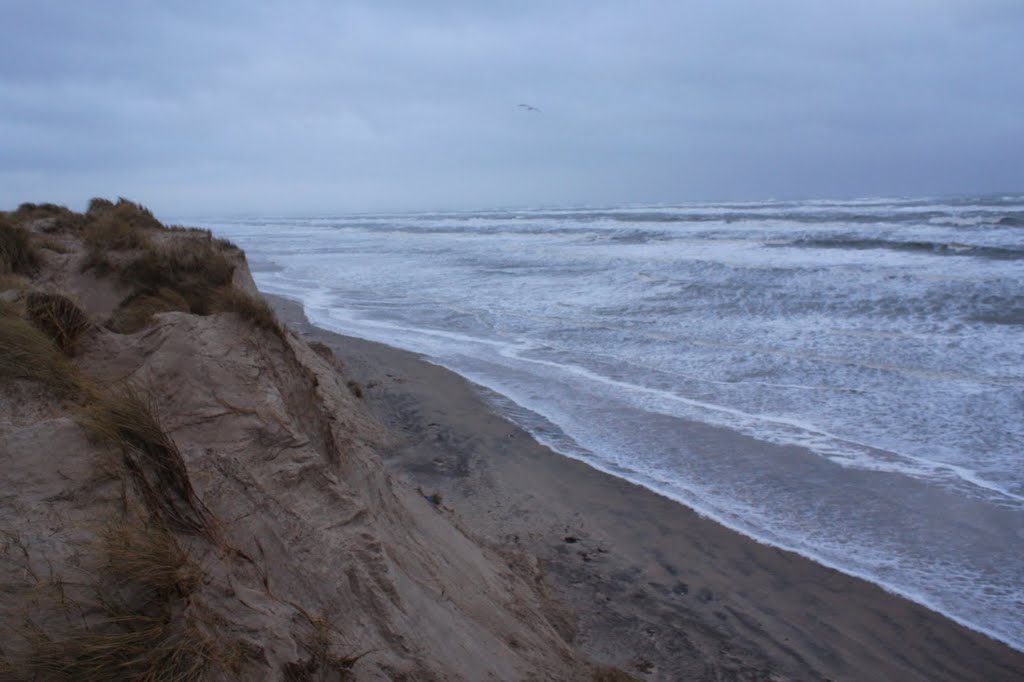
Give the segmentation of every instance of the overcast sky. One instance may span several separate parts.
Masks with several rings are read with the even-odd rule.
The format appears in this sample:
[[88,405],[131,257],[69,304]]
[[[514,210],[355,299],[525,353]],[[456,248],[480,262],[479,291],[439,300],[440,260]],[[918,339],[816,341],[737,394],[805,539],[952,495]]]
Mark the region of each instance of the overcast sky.
[[416,0],[195,2],[0,0],[0,207],[11,208],[23,201],[55,201],[81,210],[90,196],[127,196],[153,207],[158,214],[291,213],[702,200],[1024,192],[1024,0],[718,0],[601,2]]

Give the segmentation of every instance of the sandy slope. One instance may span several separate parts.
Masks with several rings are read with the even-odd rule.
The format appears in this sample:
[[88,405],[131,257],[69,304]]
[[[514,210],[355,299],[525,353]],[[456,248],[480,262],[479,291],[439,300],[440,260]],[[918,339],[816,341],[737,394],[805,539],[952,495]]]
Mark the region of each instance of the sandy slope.
[[[0,677],[30,678],[33,656],[72,656],[86,636],[130,629],[109,616],[129,610],[134,622],[159,622],[164,631],[152,640],[198,665],[198,677],[214,679],[592,679],[596,673],[566,643],[554,626],[562,622],[534,580],[534,565],[524,556],[503,557],[468,538],[445,512],[387,472],[377,453],[399,442],[351,391],[339,362],[287,331],[281,338],[229,313],[202,316],[181,312],[160,313],[140,332],[120,335],[100,326],[132,287],[79,271],[82,253],[79,236],[73,231],[50,234],[68,254],[44,251],[44,266],[32,279],[33,286],[59,288],[80,304],[98,325],[79,342],[73,363],[101,396],[129,380],[145,396],[183,460],[195,500],[159,484],[148,494],[125,468],[130,457],[89,436],[82,422],[95,397],[61,396],[34,381],[0,377],[0,588],[3,594]],[[188,532],[163,519],[154,495],[181,507],[201,530]],[[172,588],[140,572],[165,550],[171,558]],[[235,252],[235,286],[255,294],[242,254]],[[146,550],[129,562],[110,542],[112,532],[128,547]],[[164,480],[148,469],[149,481]]]
[[[824,567],[795,554],[759,544],[650,491],[551,452],[487,407],[478,389],[460,377],[413,354],[360,339],[335,335],[307,324],[297,303],[273,298],[275,306],[296,330],[335,349],[346,361],[351,373],[367,386],[367,402],[401,439],[384,452],[387,465],[429,493],[441,493],[445,504],[475,533],[496,546],[522,547],[542,559],[548,584],[573,606],[578,618],[576,644],[588,655],[651,680],[889,680],[930,682],[940,680],[1024,680],[1024,655],[871,584]],[[721,447],[772,447],[734,434],[707,433]]]

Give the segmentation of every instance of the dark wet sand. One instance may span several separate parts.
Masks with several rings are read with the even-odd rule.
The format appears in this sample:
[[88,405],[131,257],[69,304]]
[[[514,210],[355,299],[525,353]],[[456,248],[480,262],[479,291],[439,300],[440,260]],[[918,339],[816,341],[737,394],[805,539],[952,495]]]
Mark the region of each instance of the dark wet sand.
[[401,441],[384,455],[394,472],[430,494],[441,493],[444,504],[470,533],[497,547],[524,549],[540,558],[548,587],[576,611],[575,643],[592,658],[622,668],[643,679],[676,680],[1024,680],[1024,655],[916,604],[790,552],[763,545],[707,519],[669,499],[549,450],[488,407],[477,388],[457,375],[408,352],[364,340],[330,333],[308,324],[298,304],[268,296],[284,320],[301,335],[328,344],[364,388],[366,400]]

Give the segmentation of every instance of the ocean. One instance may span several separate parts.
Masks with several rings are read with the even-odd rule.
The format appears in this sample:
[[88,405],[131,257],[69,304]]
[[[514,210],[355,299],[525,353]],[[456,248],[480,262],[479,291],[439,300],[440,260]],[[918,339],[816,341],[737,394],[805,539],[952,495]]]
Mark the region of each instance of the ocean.
[[496,407],[555,450],[655,490],[757,540],[790,549],[850,574],[861,576],[1024,651],[1024,195],[946,198],[684,204],[288,217],[191,218],[245,248],[260,289],[302,301],[312,322],[325,328],[421,353],[483,386]]

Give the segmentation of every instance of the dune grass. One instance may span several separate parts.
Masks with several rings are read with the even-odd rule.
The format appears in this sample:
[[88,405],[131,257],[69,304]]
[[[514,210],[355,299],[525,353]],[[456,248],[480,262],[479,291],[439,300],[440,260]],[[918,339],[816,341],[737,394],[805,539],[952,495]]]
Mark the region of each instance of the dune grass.
[[259,326],[278,333],[276,320],[256,302],[244,300],[228,292],[236,266],[226,254],[238,250],[230,241],[214,239],[210,230],[178,226],[165,227],[143,206],[122,198],[115,203],[101,198],[93,198],[85,215],[91,223],[84,235],[86,254],[80,266],[82,272],[92,270],[99,276],[115,274],[122,283],[134,289],[134,294],[125,300],[117,317],[110,325],[112,329],[128,333],[142,329],[154,313],[181,310],[202,315],[218,311],[237,312]]
[[58,204],[48,203],[37,204],[35,203],[27,202],[19,205],[17,209],[10,216],[17,222],[21,222],[31,220],[36,220],[63,215],[72,212],[66,207]]
[[71,249],[51,236],[43,235],[38,235],[34,240],[35,245],[42,249],[48,250],[60,254],[66,254],[71,252]]
[[102,198],[93,198],[90,203],[85,216],[98,222],[119,223],[128,227],[139,229],[162,229],[163,225],[158,221],[149,209],[136,202],[120,197],[116,203]]
[[213,238],[213,244],[223,251],[228,251],[241,252],[241,248],[229,240],[224,238]]
[[72,211],[66,207],[49,203],[40,204],[24,203],[19,206],[17,210],[11,213],[10,217],[13,223],[21,225],[28,223],[36,223],[37,227],[44,232],[80,231],[88,222],[86,216]]
[[136,250],[153,248],[151,233],[164,228],[148,209],[134,202],[121,198],[116,204],[105,199],[93,198],[85,217],[88,222],[83,239],[86,249],[86,254],[80,268],[82,272],[93,270],[100,275],[105,275],[117,270],[116,261],[111,254],[115,252]]
[[145,605],[169,603],[175,599],[189,597],[201,587],[202,575],[198,567],[158,519],[148,524],[137,522],[122,522],[110,525],[101,532],[107,559],[106,573],[136,587],[135,598]]
[[140,386],[129,383],[95,391],[86,410],[85,424],[94,435],[121,450],[125,467],[138,489],[151,513],[165,522],[172,530],[204,536],[213,540],[217,534],[212,515],[194,491],[182,455],[159,421],[147,392]]
[[10,290],[24,290],[30,288],[30,283],[28,279],[23,276],[10,273],[0,273],[0,292]]
[[0,217],[0,274],[12,273],[29,275],[33,273],[43,261],[36,247],[32,242],[30,233],[22,227],[12,225],[4,219]]
[[4,306],[0,308],[0,379],[25,379],[38,381],[62,393],[72,394],[80,389],[80,379],[78,373],[54,342],[48,335],[26,320],[19,317],[13,307]]
[[111,201],[105,198],[99,197],[95,197],[90,200],[85,215],[90,218],[96,218],[106,214],[113,210],[115,204]]
[[[150,239],[146,231],[161,229],[162,226],[149,210],[131,201],[121,199],[115,204],[108,201],[94,199],[90,206],[91,225],[85,231],[84,240],[87,248],[91,250],[126,250],[147,248],[150,244]],[[98,201],[106,203],[95,209],[93,205]]]
[[285,664],[282,669],[282,675],[285,682],[312,682],[317,680],[332,679],[340,681],[354,679],[353,667],[361,659],[375,650],[368,650],[361,653],[347,656],[340,656],[331,652],[331,632],[339,632],[324,616],[305,613],[312,628],[310,636],[303,644],[310,654],[307,659]]
[[[202,575],[199,568],[166,528],[159,523],[134,520],[111,524],[100,533],[106,560],[95,596],[102,610],[85,618],[66,617],[71,626],[51,625],[45,629],[30,623],[27,630],[30,652],[27,668],[32,679],[92,681],[118,680],[185,681],[200,679],[209,662],[217,660],[217,647],[185,613],[185,607],[190,604],[202,585]],[[68,607],[68,615],[84,616],[77,604]]]
[[107,621],[91,627],[84,626],[55,638],[39,630],[32,639],[33,651],[31,668],[34,674],[28,679],[65,680],[69,682],[116,682],[126,680],[136,680],[148,682],[187,682],[203,679],[203,673],[213,655],[212,643],[193,627],[186,627],[180,632],[170,631],[169,623],[158,617],[142,617],[130,613],[114,616]]
[[121,282],[138,287],[141,291],[153,294],[163,288],[176,292],[188,303],[190,312],[204,316],[213,312],[214,302],[219,290],[231,284],[235,268],[234,264],[209,241],[189,238],[177,238],[164,245],[147,247],[139,256],[126,262],[118,271]]
[[87,248],[91,250],[126,250],[143,248],[149,245],[150,241],[142,228],[136,226],[127,221],[120,220],[113,216],[108,216],[99,220],[86,229],[84,239]]
[[59,294],[34,291],[28,294],[25,304],[26,314],[29,320],[39,329],[52,339],[55,344],[66,354],[72,354],[75,344],[81,335],[91,327],[88,317],[71,299]]
[[284,340],[286,335],[285,328],[280,322],[272,309],[263,298],[229,286],[221,289],[216,296],[213,307],[214,312],[226,312],[235,314],[259,329],[271,332],[280,339]]
[[152,293],[140,293],[129,297],[119,306],[106,325],[109,329],[122,334],[132,334],[146,327],[149,323],[153,315],[165,312],[189,312],[190,308],[188,301],[174,290],[163,287]]

